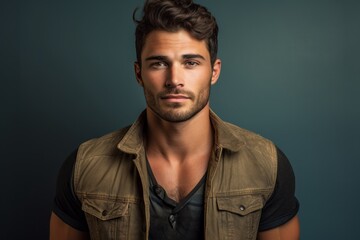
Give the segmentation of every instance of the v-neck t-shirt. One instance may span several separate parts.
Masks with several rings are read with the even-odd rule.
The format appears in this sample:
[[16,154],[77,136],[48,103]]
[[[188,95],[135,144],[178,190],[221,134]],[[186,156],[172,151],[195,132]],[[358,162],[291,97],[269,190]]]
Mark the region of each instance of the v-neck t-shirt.
[[152,240],[164,240],[168,239],[175,240],[179,239],[195,240],[204,239],[204,233],[203,229],[204,223],[204,191],[205,189],[206,173],[189,194],[179,202],[177,202],[167,196],[165,189],[158,184],[148,162],[147,163],[147,168],[150,182],[149,186],[150,190],[150,215],[151,217],[149,239]]

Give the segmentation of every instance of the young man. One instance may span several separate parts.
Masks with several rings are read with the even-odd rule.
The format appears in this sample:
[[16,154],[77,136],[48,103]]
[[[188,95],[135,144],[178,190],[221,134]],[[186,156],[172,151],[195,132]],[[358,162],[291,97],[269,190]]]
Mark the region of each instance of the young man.
[[188,0],[150,0],[145,3],[142,20],[137,21],[136,38],[137,61],[135,65],[136,80],[143,89],[147,104],[146,109],[134,124],[128,127],[82,144],[65,162],[59,174],[56,197],[50,224],[50,239],[155,239],[239,239],[292,240],[299,239],[298,203],[294,195],[294,177],[290,164],[282,152],[270,141],[236,126],[224,122],[211,111],[209,105],[210,88],[219,78],[222,62],[216,57],[218,28],[214,17],[203,7]]

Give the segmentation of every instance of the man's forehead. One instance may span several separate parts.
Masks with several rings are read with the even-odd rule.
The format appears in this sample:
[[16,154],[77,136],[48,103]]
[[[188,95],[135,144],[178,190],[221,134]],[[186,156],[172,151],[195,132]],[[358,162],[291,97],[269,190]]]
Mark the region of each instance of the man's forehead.
[[184,30],[180,30],[176,32],[170,32],[159,30],[155,30],[150,32],[146,38],[142,51],[142,55],[145,57],[149,55],[163,55],[172,54],[176,52],[179,55],[183,55],[194,54],[201,55],[205,58],[209,58],[209,53],[206,42],[205,40],[199,40],[191,36],[188,32]]

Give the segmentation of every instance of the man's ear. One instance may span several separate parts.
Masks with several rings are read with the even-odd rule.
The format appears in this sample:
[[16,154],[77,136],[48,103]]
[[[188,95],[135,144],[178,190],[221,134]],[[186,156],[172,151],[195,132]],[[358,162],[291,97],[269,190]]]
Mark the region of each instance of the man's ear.
[[220,75],[221,69],[221,61],[220,59],[216,59],[213,65],[212,74],[211,83],[212,85],[216,83]]
[[137,81],[139,85],[143,86],[143,83],[141,73],[141,68],[139,63],[137,62],[135,62],[134,65],[134,70],[136,78]]

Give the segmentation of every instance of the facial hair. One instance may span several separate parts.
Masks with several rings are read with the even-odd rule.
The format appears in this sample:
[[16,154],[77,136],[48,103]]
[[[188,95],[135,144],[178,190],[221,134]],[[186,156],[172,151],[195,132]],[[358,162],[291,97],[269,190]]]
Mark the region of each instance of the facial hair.
[[[189,120],[202,110],[206,106],[209,100],[211,85],[210,83],[209,86],[201,90],[197,97],[193,92],[179,89],[175,88],[170,88],[155,95],[150,91],[144,87],[144,93],[147,105],[158,117],[166,121],[171,122],[183,122]],[[191,106],[187,107],[182,103],[175,102],[173,103],[166,103],[165,106],[161,99],[169,94],[180,94],[188,97],[191,102]],[[183,107],[185,109],[180,109]]]

